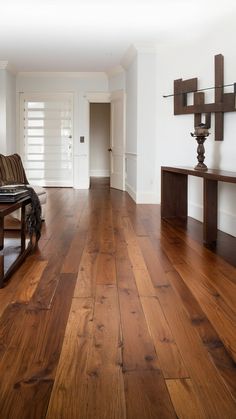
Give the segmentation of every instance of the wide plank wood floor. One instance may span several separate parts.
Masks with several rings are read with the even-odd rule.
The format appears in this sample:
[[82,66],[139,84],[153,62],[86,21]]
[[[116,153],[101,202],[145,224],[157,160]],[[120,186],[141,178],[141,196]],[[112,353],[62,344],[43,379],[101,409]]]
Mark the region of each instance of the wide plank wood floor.
[[161,221],[159,205],[135,205],[127,193],[110,189],[107,180],[95,179],[89,191],[57,188],[48,189],[47,214],[38,250],[26,260],[0,293],[0,419],[163,419],[168,418],[193,419],[236,419],[236,269],[234,264],[236,257],[236,239],[229,238],[234,244],[234,259],[230,250],[231,264],[214,252],[201,245],[198,223],[190,222],[190,231]]

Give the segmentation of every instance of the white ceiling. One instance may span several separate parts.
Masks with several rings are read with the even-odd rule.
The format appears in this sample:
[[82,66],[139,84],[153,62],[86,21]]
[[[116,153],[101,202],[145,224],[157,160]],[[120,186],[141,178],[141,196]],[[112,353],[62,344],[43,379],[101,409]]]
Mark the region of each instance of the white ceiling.
[[223,30],[220,22],[224,16],[235,13],[236,7],[236,0],[74,0],[1,0],[0,5],[0,60],[7,60],[16,71],[106,71],[119,64],[124,54],[130,45],[136,43],[153,43],[174,42],[177,37],[189,38],[200,35],[202,31],[219,22],[219,30]]

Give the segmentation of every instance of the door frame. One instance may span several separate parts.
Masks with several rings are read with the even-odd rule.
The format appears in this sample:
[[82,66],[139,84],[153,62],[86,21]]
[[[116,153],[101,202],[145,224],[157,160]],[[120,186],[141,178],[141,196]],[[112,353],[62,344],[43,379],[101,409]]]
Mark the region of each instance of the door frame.
[[[90,103],[110,103],[111,105],[112,98],[116,93],[118,94],[122,91],[125,95],[125,91],[122,89],[123,90],[119,90],[112,92],[87,92],[85,96],[87,100],[87,122],[87,128],[88,148],[88,170],[89,186],[90,184]],[[124,150],[123,154],[125,159],[125,134],[124,136]],[[123,128],[125,133],[125,117],[124,120],[124,126]],[[125,172],[124,174],[124,186],[125,184]],[[110,118],[110,120],[110,125],[112,122]]]
[[88,168],[89,188],[90,186],[90,142],[91,144],[90,137],[90,104],[93,103],[111,103],[111,96],[110,92],[87,92],[86,94],[86,98],[88,102],[87,119],[87,128],[88,148]]
[[[115,91],[111,93],[111,142],[110,140],[111,145],[111,149],[115,149],[113,142],[114,138],[114,133],[113,129],[114,125],[113,123],[114,115],[114,110],[115,102],[121,99],[122,101],[123,119],[122,134],[123,140],[122,149],[122,153],[118,153],[117,155],[117,151],[116,149],[116,153],[111,153],[111,164],[114,164],[115,158],[116,157],[122,156],[122,183],[121,187],[115,186],[114,183],[114,178],[112,183],[112,176],[110,177],[111,181],[110,183],[111,187],[124,191],[126,190],[126,156],[125,152],[126,144],[126,95],[125,90],[121,89]],[[111,176],[112,174],[112,169],[111,171]]]

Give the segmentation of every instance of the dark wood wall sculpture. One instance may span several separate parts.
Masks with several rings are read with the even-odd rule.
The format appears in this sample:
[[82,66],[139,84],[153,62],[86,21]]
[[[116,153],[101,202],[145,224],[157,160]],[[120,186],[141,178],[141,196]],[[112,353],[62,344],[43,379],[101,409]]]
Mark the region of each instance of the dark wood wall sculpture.
[[[232,112],[236,111],[235,101],[236,99],[236,83],[231,84],[226,86],[234,86],[234,93],[224,93],[224,56],[221,54],[215,56],[215,86],[211,88],[201,89],[198,90],[198,78],[187,79],[187,80],[178,79],[174,81],[174,105],[174,115],[194,114],[194,127],[198,126],[201,122],[205,123],[207,128],[210,128],[211,122],[211,113],[215,113],[215,140],[219,141],[223,141],[224,115],[225,112]],[[215,89],[215,103],[205,103],[205,94],[202,90],[208,90],[211,89]],[[187,105],[187,93],[194,93],[194,101],[193,105]],[[205,114],[205,121],[202,121],[202,114]]]

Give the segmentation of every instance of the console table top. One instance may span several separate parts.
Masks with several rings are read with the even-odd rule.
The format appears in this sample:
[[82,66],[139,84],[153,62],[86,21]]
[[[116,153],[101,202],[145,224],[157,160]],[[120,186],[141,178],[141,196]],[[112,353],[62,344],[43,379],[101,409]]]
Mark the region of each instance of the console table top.
[[236,172],[227,171],[216,169],[209,169],[205,171],[196,170],[190,167],[174,167],[162,166],[161,169],[163,171],[178,173],[183,174],[200,177],[202,178],[215,180],[219,181],[232,183],[236,183]]

